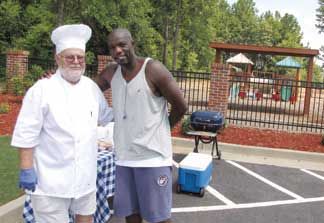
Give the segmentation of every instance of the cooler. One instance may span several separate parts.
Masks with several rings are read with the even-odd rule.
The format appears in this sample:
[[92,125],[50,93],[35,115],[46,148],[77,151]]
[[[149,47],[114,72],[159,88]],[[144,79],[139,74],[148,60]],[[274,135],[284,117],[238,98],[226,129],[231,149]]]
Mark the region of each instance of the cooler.
[[181,191],[197,193],[202,197],[204,194],[204,189],[209,183],[211,179],[212,169],[212,156],[207,154],[195,153],[191,152],[180,162],[179,166],[178,175],[178,179],[177,192],[180,193]]

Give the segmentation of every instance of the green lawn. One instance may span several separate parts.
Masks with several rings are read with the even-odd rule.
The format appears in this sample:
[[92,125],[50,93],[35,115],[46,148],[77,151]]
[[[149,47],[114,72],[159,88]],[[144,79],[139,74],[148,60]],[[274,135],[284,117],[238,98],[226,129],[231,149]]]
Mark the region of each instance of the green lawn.
[[0,206],[22,195],[22,191],[17,187],[18,177],[18,163],[19,163],[17,150],[12,148],[9,144],[10,144],[11,137],[7,136],[0,136]]

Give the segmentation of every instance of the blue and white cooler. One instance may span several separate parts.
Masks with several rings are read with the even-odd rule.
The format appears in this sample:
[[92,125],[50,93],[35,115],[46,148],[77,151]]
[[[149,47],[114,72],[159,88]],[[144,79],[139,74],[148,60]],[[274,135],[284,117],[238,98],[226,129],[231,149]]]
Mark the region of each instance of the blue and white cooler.
[[202,198],[204,195],[205,187],[208,185],[211,179],[212,169],[212,156],[208,154],[197,153],[191,152],[180,162],[178,172],[178,179],[177,192],[179,193],[183,191],[186,192],[198,193]]

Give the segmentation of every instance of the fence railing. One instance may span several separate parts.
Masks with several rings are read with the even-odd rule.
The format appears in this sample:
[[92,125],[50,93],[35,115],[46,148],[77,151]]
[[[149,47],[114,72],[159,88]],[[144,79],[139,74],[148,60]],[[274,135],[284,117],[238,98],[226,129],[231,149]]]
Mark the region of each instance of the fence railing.
[[171,71],[171,72],[176,80],[180,88],[183,92],[185,99],[186,99],[188,104],[188,108],[187,115],[191,114],[193,111],[200,110],[207,110],[208,108],[209,86],[210,77],[210,73],[200,72],[177,71]]
[[[231,123],[248,126],[280,129],[284,130],[297,131],[319,132],[324,129],[324,115],[323,111],[324,103],[324,89],[317,84],[283,78],[256,78],[244,76],[231,76],[231,86],[229,90],[229,98],[227,120]],[[309,93],[309,98],[306,97],[308,91]]]
[[0,54],[0,80],[5,78],[6,76],[6,54]]
[[84,75],[89,77],[93,79],[97,75],[98,69],[98,65],[96,61],[95,63],[89,64],[86,65],[86,70]]
[[[28,65],[29,70],[33,65],[37,65],[41,67],[44,71],[51,70],[55,70],[57,66],[54,60],[49,60],[37,58],[29,58]],[[94,63],[86,65],[86,70],[84,75],[90,77],[90,78],[94,78],[96,76],[97,72],[98,66],[97,62],[94,62]]]
[[53,70],[57,67],[56,66],[55,60],[50,60],[37,58],[29,57],[28,60],[28,66],[29,70],[33,65],[36,65],[40,67],[45,71],[49,70]]
[[[321,132],[324,128],[324,83],[310,83],[303,81],[290,80],[285,78],[279,78],[267,75],[256,77],[252,77],[236,75],[230,75],[230,87],[228,90],[228,110],[226,116],[227,122],[238,125],[268,128],[296,131]],[[197,110],[208,110],[210,79],[211,74],[206,72],[198,72],[178,71],[171,71],[171,72],[183,92],[188,104],[187,116]],[[54,60],[45,60],[37,58],[29,58],[28,65],[29,69],[32,65],[39,65],[43,70],[47,70],[55,68],[55,64]],[[92,78],[97,74],[98,67],[97,63],[87,65],[85,76]],[[6,69],[6,56],[0,54],[0,71]],[[309,97],[305,96],[309,93]]]
[[[270,75],[256,78],[237,75],[231,75],[230,80],[230,87],[228,90],[228,108],[226,116],[227,122],[235,125],[278,129],[292,131],[322,132],[324,128],[324,83],[311,83],[283,78],[276,78]],[[172,71],[173,75],[184,94],[189,108],[186,115],[188,115],[197,110],[208,110],[209,91],[210,83],[210,73],[205,73],[178,71]],[[306,96],[306,92],[310,92],[309,101]]]

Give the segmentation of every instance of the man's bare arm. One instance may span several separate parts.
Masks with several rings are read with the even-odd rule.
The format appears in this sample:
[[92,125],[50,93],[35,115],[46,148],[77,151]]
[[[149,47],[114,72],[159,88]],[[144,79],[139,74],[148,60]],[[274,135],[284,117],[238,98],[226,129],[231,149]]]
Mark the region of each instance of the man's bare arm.
[[169,116],[169,120],[171,128],[174,127],[177,122],[179,122],[187,110],[187,104],[179,87],[172,75],[166,68],[163,64],[157,61],[153,61],[148,64],[146,71],[148,74],[149,79],[156,88],[157,92],[162,96],[166,98],[166,99],[171,106],[171,110]]
[[33,167],[33,149],[31,148],[19,148],[20,167],[22,169],[28,169]]
[[118,66],[116,63],[111,63],[95,77],[95,81],[98,85],[103,92],[111,87],[110,83],[115,72]]

